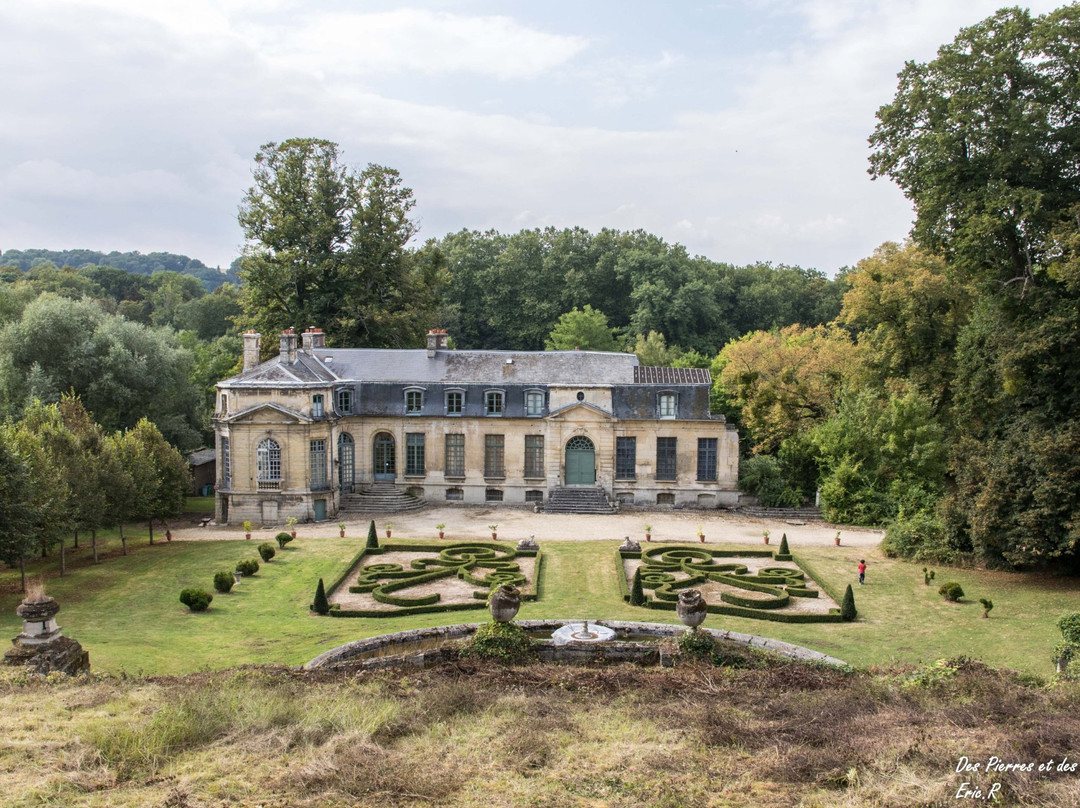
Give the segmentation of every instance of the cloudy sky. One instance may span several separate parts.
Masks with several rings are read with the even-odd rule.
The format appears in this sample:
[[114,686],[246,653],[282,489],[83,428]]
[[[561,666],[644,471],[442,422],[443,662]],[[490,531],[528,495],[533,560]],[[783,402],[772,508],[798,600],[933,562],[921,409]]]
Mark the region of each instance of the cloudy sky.
[[[243,247],[235,215],[259,145],[301,135],[338,141],[348,164],[380,163],[397,168],[414,192],[422,239],[465,228],[510,232],[549,225],[648,230],[715,260],[741,264],[761,260],[835,271],[864,257],[883,241],[903,239],[910,225],[911,208],[893,184],[868,178],[866,142],[878,107],[892,99],[896,73],[907,59],[926,61],[961,28],[988,16],[1006,0],[653,0],[480,0],[395,2],[371,0],[11,0],[0,5],[0,249],[79,248],[177,252],[225,267]],[[1031,11],[1043,14],[1061,2],[1030,2]]]

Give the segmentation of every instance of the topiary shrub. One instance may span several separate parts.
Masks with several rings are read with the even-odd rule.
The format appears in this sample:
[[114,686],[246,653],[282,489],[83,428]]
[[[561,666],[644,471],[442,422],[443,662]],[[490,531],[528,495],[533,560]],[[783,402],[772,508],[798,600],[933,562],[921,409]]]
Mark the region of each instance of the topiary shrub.
[[259,545],[257,549],[260,556],[264,562],[270,562],[276,554],[274,546],[267,542]]
[[711,659],[716,644],[709,633],[688,628],[678,639],[678,647],[681,654],[689,659],[704,660]]
[[1080,613],[1070,613],[1061,617],[1058,622],[1058,626],[1061,631],[1063,639],[1055,649],[1053,660],[1057,667],[1058,672],[1064,674],[1068,678],[1077,678],[1077,669],[1080,665]]
[[258,571],[259,567],[259,563],[252,559],[239,561],[236,566],[236,570],[246,576],[254,576]]
[[780,555],[790,555],[789,547],[787,538],[786,533],[783,533],[780,545],[779,552]]
[[855,620],[857,616],[857,611],[855,605],[852,585],[847,585],[841,606],[841,619],[846,622],[850,622]]
[[1061,617],[1058,622],[1058,626],[1065,641],[1075,643],[1080,643],[1080,613],[1070,613]]
[[234,577],[232,573],[228,571],[220,571],[214,574],[213,582],[215,590],[220,593],[229,593],[234,583]]
[[367,536],[366,545],[365,545],[367,549],[378,549],[378,537],[374,521],[372,520],[369,525],[369,528]]
[[994,605],[991,599],[981,598],[979,601],[983,608],[982,618],[989,618],[989,613],[993,608]]
[[640,568],[635,571],[632,586],[630,600],[631,605],[637,606],[641,606],[645,604],[646,600],[641,579]]
[[330,606],[325,591],[324,583],[322,578],[320,578],[317,587],[313,603],[310,609],[321,615],[326,615],[330,610]]
[[533,660],[536,656],[536,652],[531,641],[520,626],[512,622],[501,623],[492,621],[481,625],[470,640],[463,645],[460,652],[461,657],[494,661],[506,664],[520,664]]
[[956,582],[951,581],[943,584],[939,589],[939,594],[943,596],[947,601],[955,602],[964,596],[963,588]]
[[924,580],[924,584],[928,587],[935,577],[935,573],[933,570],[929,570],[925,567],[923,568]]
[[207,610],[213,599],[212,595],[204,590],[195,588],[189,588],[183,590],[180,594],[180,602],[185,605],[193,612],[201,612]]
[[292,541],[293,539],[292,535],[287,532],[279,532],[275,537],[279,549],[284,549],[286,544]]

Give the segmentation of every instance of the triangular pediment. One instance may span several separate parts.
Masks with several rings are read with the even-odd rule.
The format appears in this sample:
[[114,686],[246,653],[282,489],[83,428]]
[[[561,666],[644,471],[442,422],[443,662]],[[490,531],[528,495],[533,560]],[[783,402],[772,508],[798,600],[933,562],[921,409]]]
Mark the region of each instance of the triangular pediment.
[[301,413],[272,402],[270,403],[263,403],[236,413],[225,419],[228,423],[237,424],[241,423],[252,424],[310,423],[311,419]]
[[575,402],[552,412],[547,416],[548,420],[584,422],[609,422],[615,419],[612,414],[588,402]]

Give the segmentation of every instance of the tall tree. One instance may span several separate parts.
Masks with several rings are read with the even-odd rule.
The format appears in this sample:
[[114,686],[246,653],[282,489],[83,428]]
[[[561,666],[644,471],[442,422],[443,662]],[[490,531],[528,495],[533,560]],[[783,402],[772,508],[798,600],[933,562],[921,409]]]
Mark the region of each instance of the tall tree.
[[606,315],[601,311],[595,309],[587,303],[582,311],[575,306],[571,311],[563,314],[545,342],[545,349],[550,350],[573,350],[614,351],[618,348],[613,328],[608,327]]
[[394,169],[372,164],[358,173],[341,163],[337,144],[321,139],[301,138],[263,145],[255,157],[254,182],[240,206],[239,221],[247,240],[240,266],[246,324],[268,334],[289,327],[321,326],[331,344],[351,346],[403,346],[417,343],[430,324],[436,301],[429,289],[433,279],[405,247],[418,229],[409,216],[415,203],[411,192]]

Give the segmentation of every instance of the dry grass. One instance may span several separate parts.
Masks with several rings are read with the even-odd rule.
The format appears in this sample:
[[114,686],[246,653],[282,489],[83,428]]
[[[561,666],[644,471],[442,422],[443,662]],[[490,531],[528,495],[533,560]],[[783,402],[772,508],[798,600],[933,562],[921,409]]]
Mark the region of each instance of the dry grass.
[[165,808],[322,808],[332,806],[537,806],[543,808],[651,806],[686,808],[720,806],[956,806],[955,792],[965,780],[985,790],[1000,782],[999,805],[1080,806],[1080,773],[956,773],[959,757],[1041,763],[1079,755],[1078,686],[1029,684],[970,661],[916,668],[857,673],[732,654],[736,666],[663,668],[535,666],[512,668],[460,663],[426,671],[306,675],[285,668],[250,668],[177,678],[105,679],[83,682],[0,675],[0,792],[5,806],[150,806]]

